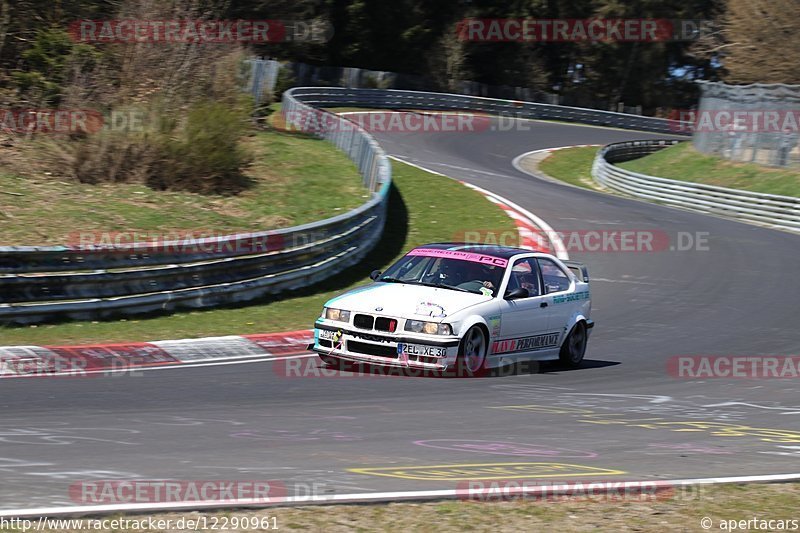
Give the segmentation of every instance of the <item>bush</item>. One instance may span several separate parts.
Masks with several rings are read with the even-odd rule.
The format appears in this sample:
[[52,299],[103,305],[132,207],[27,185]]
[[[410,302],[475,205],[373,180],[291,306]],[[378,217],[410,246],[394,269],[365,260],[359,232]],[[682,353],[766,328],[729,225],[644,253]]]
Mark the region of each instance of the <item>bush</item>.
[[237,194],[249,185],[248,178],[241,172],[253,159],[239,142],[248,125],[248,115],[241,108],[231,107],[215,102],[207,102],[193,105],[188,114],[186,125],[178,131],[177,137],[163,136],[159,142],[158,150],[161,157],[153,166],[146,181],[151,188],[181,190],[209,194]]
[[24,100],[43,105],[58,105],[63,95],[70,69],[77,69],[87,74],[93,70],[102,54],[92,46],[74,43],[67,32],[63,28],[52,27],[37,31],[36,37],[31,46],[21,54],[24,68],[11,74],[15,86]]
[[[210,194],[235,194],[250,184],[242,173],[251,160],[239,141],[251,128],[249,113],[253,107],[252,99],[242,94],[242,79],[246,50],[223,44],[177,43],[167,46],[136,42],[121,43],[99,49],[93,46],[73,43],[63,28],[39,32],[35,44],[24,53],[25,71],[17,75],[17,83],[31,94],[39,94],[50,103],[68,109],[96,109],[108,116],[129,111],[146,116],[145,124],[121,131],[108,122],[102,131],[43,139],[45,160],[53,156],[59,173],[68,173],[83,183],[120,182],[139,182],[160,190],[181,190]],[[202,0],[173,3],[144,0],[123,0],[119,5],[118,18],[159,20],[213,17],[215,13],[205,10]]]
[[290,68],[282,66],[279,70],[274,91],[273,91],[275,100],[280,101],[284,92],[296,85],[296,81]]
[[145,182],[157,151],[145,137],[133,136],[116,132],[103,132],[91,135],[80,141],[75,141],[61,148],[71,147],[71,157],[67,155],[67,164],[71,169],[74,177],[83,183],[94,184],[106,182]]

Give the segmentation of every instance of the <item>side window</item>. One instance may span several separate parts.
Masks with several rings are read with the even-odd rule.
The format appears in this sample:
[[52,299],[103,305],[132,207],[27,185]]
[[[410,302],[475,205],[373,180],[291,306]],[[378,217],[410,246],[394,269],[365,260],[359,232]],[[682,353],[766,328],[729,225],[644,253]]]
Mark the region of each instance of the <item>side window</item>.
[[570,286],[570,277],[550,259],[539,258],[538,260],[541,271],[546,294],[568,290]]
[[535,263],[535,259],[529,258],[527,259],[521,259],[514,263],[509,280],[508,286],[508,290],[513,290],[519,288],[524,288],[528,290],[529,296],[539,296],[541,293],[539,286],[539,279]]

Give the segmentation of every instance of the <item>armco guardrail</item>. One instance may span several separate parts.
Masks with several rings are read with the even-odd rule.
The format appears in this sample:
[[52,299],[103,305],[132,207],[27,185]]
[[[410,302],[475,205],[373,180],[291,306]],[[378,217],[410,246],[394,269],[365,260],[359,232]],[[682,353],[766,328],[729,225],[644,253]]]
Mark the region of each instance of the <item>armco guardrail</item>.
[[[160,310],[208,307],[249,300],[267,294],[300,288],[331,276],[356,263],[368,253],[380,239],[384,227],[392,170],[387,156],[368,133],[342,118],[331,115],[325,119],[328,124],[342,123],[328,132],[311,131],[345,151],[356,164],[372,196],[368,202],[346,214],[298,227],[214,238],[153,243],[146,242],[106,246],[0,247],[0,323],[34,323],[58,317],[85,319],[129,315]],[[283,109],[301,114],[318,111],[294,98],[292,90],[283,96]],[[306,131],[302,124],[296,123],[295,130]]]
[[592,175],[597,182],[613,190],[635,197],[693,210],[704,212],[800,233],[800,198],[745,191],[649,176],[624,169],[614,164],[648,155],[680,141],[658,141],[634,141],[610,144],[599,150],[593,164]]
[[169,243],[140,243],[118,247],[0,247],[0,323],[32,323],[56,317],[87,319],[171,309],[208,307],[249,300],[263,295],[298,288],[335,274],[360,260],[379,240],[384,225],[391,174],[390,162],[377,143],[365,130],[342,118],[320,111],[321,107],[350,106],[391,109],[472,111],[516,118],[549,119],[666,133],[683,130],[676,121],[588,109],[450,94],[392,90],[328,88],[295,88],[283,93],[282,111],[289,125],[297,130],[313,133],[333,143],[354,161],[373,196],[369,202],[349,213],[323,221],[289,229]]
[[662,133],[668,133],[681,135],[690,129],[679,121],[613,112],[540,103],[493,99],[473,96],[427,92],[395,90],[330,88],[299,88],[292,91],[298,100],[317,107],[353,106],[392,109],[427,110],[462,110],[500,115],[516,118],[555,120]]

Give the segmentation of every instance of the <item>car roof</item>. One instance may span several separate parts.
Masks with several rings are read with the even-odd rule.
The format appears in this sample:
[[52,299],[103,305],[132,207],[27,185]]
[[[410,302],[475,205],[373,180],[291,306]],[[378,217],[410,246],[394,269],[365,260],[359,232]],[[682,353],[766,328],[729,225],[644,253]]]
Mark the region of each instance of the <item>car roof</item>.
[[445,242],[441,243],[433,243],[415,247],[415,249],[425,248],[432,249],[442,249],[449,250],[468,251],[488,255],[499,258],[508,259],[519,254],[534,253],[536,251],[512,247],[501,246],[451,242]]

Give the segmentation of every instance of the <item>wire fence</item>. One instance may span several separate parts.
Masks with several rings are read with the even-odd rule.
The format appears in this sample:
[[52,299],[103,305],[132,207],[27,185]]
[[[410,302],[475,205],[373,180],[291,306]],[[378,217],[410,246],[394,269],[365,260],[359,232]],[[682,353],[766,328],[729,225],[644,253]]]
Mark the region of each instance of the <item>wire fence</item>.
[[697,150],[733,161],[755,163],[768,166],[800,168],[800,86],[758,84],[735,86],[712,82],[699,82],[702,90],[702,96],[697,111],[692,113],[693,131],[693,145]]

